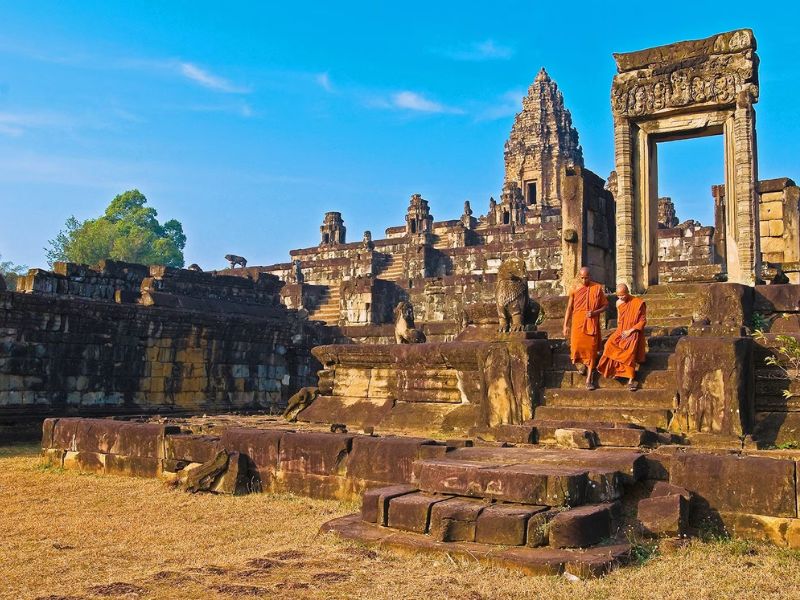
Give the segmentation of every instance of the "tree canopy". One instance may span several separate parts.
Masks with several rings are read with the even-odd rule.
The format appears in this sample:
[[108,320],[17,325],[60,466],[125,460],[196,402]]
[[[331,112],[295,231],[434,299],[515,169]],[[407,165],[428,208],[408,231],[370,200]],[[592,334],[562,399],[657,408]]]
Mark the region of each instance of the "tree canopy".
[[187,241],[181,223],[173,219],[159,224],[156,209],[147,205],[147,198],[135,188],[116,196],[111,202],[101,217],[80,222],[73,216],[67,219],[65,226],[45,249],[50,266],[57,261],[65,261],[93,265],[104,259],[109,259],[146,264],[154,264],[178,267],[184,266],[183,250]]
[[27,270],[27,266],[14,264],[12,261],[3,261],[1,254],[0,256],[0,274],[4,278],[9,289],[14,290],[16,286],[16,279]]

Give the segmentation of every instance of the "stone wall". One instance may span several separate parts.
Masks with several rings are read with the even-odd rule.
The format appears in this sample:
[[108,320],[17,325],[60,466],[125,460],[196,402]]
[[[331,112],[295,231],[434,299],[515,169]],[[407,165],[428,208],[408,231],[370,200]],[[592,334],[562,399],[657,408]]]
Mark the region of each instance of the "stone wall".
[[[70,265],[57,274],[36,269],[24,277],[19,292],[0,292],[0,419],[49,414],[126,414],[148,412],[220,412],[243,409],[278,410],[296,389],[316,382],[317,363],[310,354],[310,348],[328,340],[325,327],[302,320],[279,303],[279,280],[267,274],[255,280],[158,267],[127,266],[131,279],[106,277],[107,266],[98,270]],[[151,276],[142,278],[138,292],[134,281],[145,272]]]

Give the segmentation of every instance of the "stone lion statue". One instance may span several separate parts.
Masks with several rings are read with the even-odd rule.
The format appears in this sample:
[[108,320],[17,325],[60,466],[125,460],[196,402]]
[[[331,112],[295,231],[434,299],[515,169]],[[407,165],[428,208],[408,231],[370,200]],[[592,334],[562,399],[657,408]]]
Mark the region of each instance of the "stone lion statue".
[[538,314],[538,306],[530,300],[528,292],[527,273],[525,262],[519,258],[509,258],[502,263],[498,272],[498,280],[496,288],[496,305],[499,318],[499,332],[516,332],[525,331],[528,324],[535,324]]
[[284,419],[290,422],[295,422],[300,412],[312,404],[314,400],[318,397],[319,391],[317,387],[303,387],[288,400],[288,405],[282,415]]
[[192,271],[199,272],[203,272],[202,268],[197,264],[193,263],[187,267],[187,269]]
[[394,309],[395,327],[395,335],[396,343],[403,344],[423,343],[427,340],[425,334],[420,330],[415,328],[414,319],[413,308],[411,304],[401,300]]
[[224,258],[230,263],[230,268],[232,269],[239,265],[243,268],[246,268],[247,264],[247,260],[243,257],[236,255],[231,254],[227,254]]

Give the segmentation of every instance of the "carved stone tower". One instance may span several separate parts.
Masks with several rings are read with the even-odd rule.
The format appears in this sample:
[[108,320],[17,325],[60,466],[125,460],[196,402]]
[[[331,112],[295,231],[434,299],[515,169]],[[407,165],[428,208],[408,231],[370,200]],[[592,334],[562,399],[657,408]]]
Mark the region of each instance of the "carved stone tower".
[[325,246],[339,244],[344,244],[346,240],[346,229],[340,212],[326,212],[324,218],[323,223],[320,228],[321,236],[320,246]]
[[520,189],[515,182],[507,182],[504,186],[501,196],[501,201],[499,204],[495,203],[490,203],[490,213],[488,216],[490,225],[521,225],[525,223],[526,201]]
[[406,217],[406,234],[411,235],[428,234],[432,233],[433,218],[430,213],[428,202],[422,198],[421,194],[414,194],[411,198]]
[[560,206],[561,176],[564,168],[583,167],[583,157],[576,130],[573,126],[570,112],[565,108],[563,97],[556,84],[542,67],[525,96],[522,111],[516,115],[513,127],[505,146],[505,187],[512,183],[519,187],[527,205]]

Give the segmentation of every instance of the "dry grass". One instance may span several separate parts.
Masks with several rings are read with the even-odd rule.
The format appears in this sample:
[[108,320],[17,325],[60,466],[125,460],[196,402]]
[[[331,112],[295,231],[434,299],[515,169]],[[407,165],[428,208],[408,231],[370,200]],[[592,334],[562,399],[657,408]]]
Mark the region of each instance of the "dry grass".
[[0,597],[12,599],[207,598],[438,598],[659,599],[800,598],[800,554],[765,546],[732,542],[694,543],[674,554],[654,558],[642,566],[625,568],[601,580],[573,582],[553,577],[529,578],[513,572],[442,558],[400,556],[318,535],[319,526],[328,519],[354,511],[353,505],[288,496],[255,495],[237,498],[187,494],[167,488],[158,481],[82,475],[40,468],[35,447],[0,447]]

